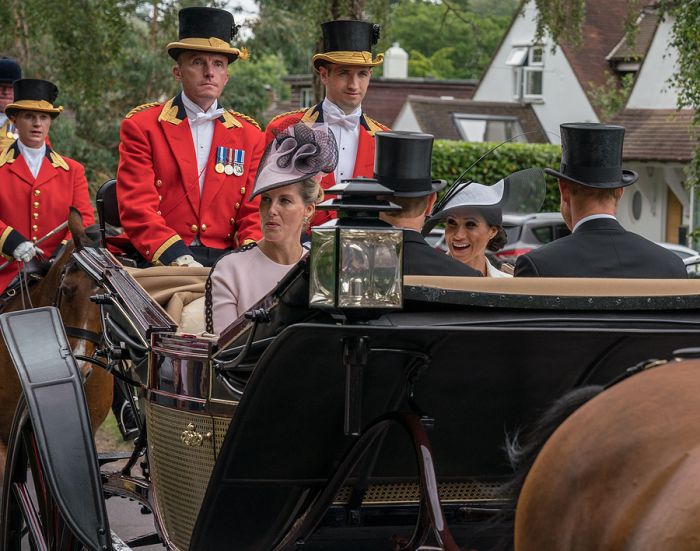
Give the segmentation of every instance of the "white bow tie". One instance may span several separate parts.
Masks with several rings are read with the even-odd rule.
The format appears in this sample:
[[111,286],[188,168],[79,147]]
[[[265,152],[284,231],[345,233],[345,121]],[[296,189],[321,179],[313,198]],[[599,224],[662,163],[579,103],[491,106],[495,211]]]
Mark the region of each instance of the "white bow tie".
[[354,131],[357,127],[360,121],[361,113],[346,114],[341,112],[332,111],[324,113],[325,121],[329,124],[334,124],[344,128],[350,131]]
[[195,113],[194,119],[190,119],[190,124],[194,126],[200,125],[206,122],[214,120],[220,117],[224,114],[224,110],[222,107],[211,112],[203,113],[205,112],[199,112]]

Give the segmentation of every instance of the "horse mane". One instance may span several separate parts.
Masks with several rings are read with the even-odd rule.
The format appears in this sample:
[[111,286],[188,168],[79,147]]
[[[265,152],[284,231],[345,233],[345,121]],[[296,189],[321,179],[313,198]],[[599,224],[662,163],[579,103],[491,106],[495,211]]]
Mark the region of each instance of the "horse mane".
[[560,425],[572,414],[590,400],[605,390],[604,386],[592,385],[575,389],[559,398],[538,418],[530,428],[525,431],[525,437],[521,439],[521,431],[517,430],[512,436],[506,434],[505,451],[514,473],[511,479],[501,486],[502,495],[507,496],[507,501],[500,514],[495,517],[491,527],[498,526],[498,532],[504,534],[492,551],[504,551],[513,549],[514,523],[514,515],[519,497],[526,478],[537,457],[545,444]]

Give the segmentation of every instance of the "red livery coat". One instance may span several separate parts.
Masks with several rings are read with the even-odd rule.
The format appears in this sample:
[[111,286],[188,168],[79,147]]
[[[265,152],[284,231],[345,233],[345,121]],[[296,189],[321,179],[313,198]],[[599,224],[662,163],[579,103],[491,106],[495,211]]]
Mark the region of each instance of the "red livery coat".
[[[373,177],[374,165],[375,143],[374,134],[379,131],[386,131],[390,129],[368,117],[363,113],[360,120],[360,127],[357,153],[352,177]],[[269,144],[277,133],[301,121],[309,124],[322,123],[323,117],[322,102],[309,108],[279,115],[271,120],[266,129],[265,136],[265,144]],[[312,219],[311,226],[317,226],[336,217],[336,213],[332,211],[322,211],[318,210]],[[321,180],[321,185],[324,190],[336,185],[334,174],[330,173]]]
[[[250,240],[258,240],[261,236],[257,201],[248,201],[264,146],[263,135],[256,123],[243,115],[228,110],[214,122],[215,127],[201,195],[195,150],[190,128],[180,94],[163,104],[150,104],[133,109],[123,121],[121,127],[120,159],[117,175],[117,192],[122,225],[131,242],[145,259],[152,263],[170,265],[177,257],[189,253],[188,247],[197,236],[203,246],[221,249],[235,248]],[[218,146],[244,151],[243,174],[239,176],[215,172],[216,154]]]
[[[38,176],[34,178],[15,141],[0,154],[0,250],[5,260],[12,259],[12,263],[0,273],[0,293],[18,272],[18,263],[13,260],[12,253],[19,243],[29,240],[36,241],[67,220],[70,205],[80,210],[85,227],[95,222],[83,165],[73,160],[59,155],[48,146]],[[40,245],[45,257],[51,256],[63,240],[70,239],[70,233],[66,230],[54,235]]]

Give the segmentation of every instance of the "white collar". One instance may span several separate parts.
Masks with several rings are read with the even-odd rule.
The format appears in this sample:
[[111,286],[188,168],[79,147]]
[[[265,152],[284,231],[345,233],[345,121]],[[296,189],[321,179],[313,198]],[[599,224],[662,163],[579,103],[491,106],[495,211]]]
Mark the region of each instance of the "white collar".
[[184,108],[185,108],[188,118],[192,119],[196,119],[197,113],[204,113],[211,114],[216,112],[218,108],[218,101],[214,101],[210,107],[206,111],[200,106],[187,97],[184,91],[182,91],[181,96]]
[[40,148],[31,148],[27,146],[18,138],[17,142],[21,155],[26,159],[30,159],[35,160],[39,158],[43,158],[46,153],[46,146],[45,142]]
[[324,112],[333,113],[339,116],[345,117],[354,116],[359,117],[362,113],[362,109],[361,105],[351,112],[352,113],[347,114],[338,106],[326,97],[323,101],[322,108]]
[[609,219],[616,220],[615,216],[608,214],[594,214],[585,217],[579,220],[572,229],[573,234],[582,224],[591,220],[600,219]]

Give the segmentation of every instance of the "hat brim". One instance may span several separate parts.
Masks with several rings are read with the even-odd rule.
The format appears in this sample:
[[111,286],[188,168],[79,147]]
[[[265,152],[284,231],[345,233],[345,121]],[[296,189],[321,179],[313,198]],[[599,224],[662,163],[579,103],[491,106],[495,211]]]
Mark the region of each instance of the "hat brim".
[[47,101],[41,100],[21,100],[19,101],[8,104],[5,109],[5,113],[8,117],[16,115],[17,112],[22,111],[33,111],[47,113],[53,118],[56,118],[63,110],[62,106],[55,107]]
[[[430,190],[425,190],[410,192],[400,192],[394,191],[393,196],[400,197],[423,197],[440,191],[447,186],[447,180],[432,180]],[[389,189],[393,190],[392,186],[384,182],[380,179],[363,179],[363,182],[368,183],[377,183],[382,185]]]
[[314,177],[311,175],[302,175],[297,178],[290,180],[274,184],[268,185],[263,188],[253,191],[248,200],[251,201],[257,196],[265,192],[269,191],[290,185],[302,182],[309,179]]
[[[477,211],[482,215],[489,226],[502,226],[502,217],[500,204],[492,204],[490,205],[459,205],[452,207],[446,208],[431,216],[426,220],[421,231],[423,235],[427,235],[435,226],[444,221],[451,216],[456,216],[458,217],[466,211]],[[486,219],[490,217],[487,212],[489,210],[497,210],[500,219],[498,221]]]
[[319,68],[319,62],[324,61],[339,65],[372,67],[380,65],[383,62],[384,54],[378,54],[373,60],[371,52],[361,51],[332,51],[334,52],[319,53],[314,55],[312,59],[312,64],[317,72]]
[[166,48],[168,53],[176,62],[180,54],[184,51],[197,51],[210,53],[214,53],[226,56],[231,63],[239,58],[244,59],[245,57],[240,49],[231,46],[222,41],[221,44],[213,43],[212,39],[186,39],[178,42],[169,43]]
[[588,187],[603,189],[612,189],[629,186],[637,181],[639,177],[635,171],[627,169],[622,169],[622,176],[621,180],[612,182],[599,182],[593,183],[581,181],[553,169],[545,168],[544,171],[548,175],[563,179],[570,182]]

